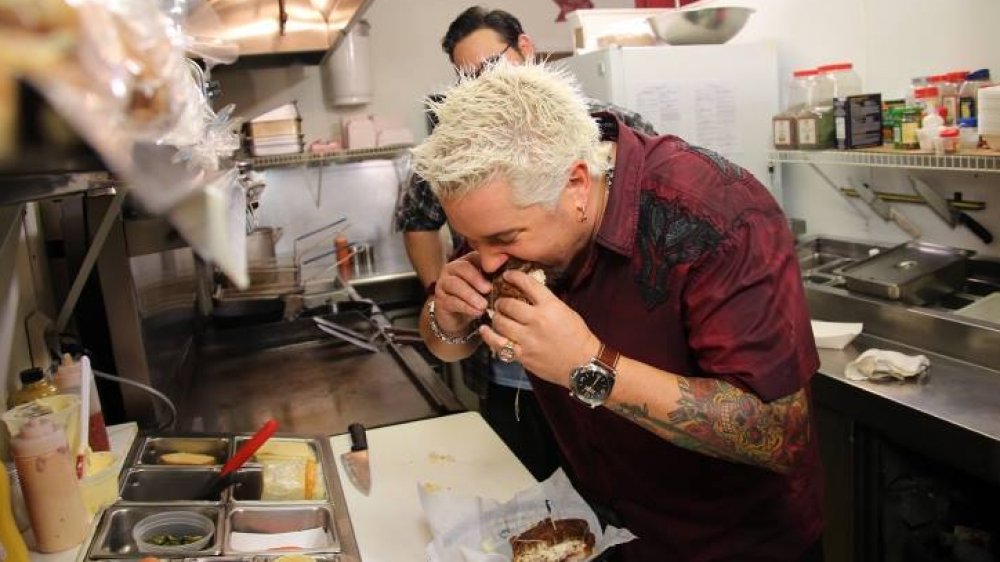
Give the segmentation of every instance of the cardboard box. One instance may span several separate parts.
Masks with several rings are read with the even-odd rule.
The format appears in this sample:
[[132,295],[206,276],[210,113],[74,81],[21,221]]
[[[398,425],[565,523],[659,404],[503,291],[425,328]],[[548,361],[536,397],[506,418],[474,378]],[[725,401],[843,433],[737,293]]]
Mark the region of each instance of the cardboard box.
[[839,97],[834,99],[834,117],[836,132],[836,145],[838,149],[851,149],[881,146],[883,141],[881,94],[862,94],[851,96]]

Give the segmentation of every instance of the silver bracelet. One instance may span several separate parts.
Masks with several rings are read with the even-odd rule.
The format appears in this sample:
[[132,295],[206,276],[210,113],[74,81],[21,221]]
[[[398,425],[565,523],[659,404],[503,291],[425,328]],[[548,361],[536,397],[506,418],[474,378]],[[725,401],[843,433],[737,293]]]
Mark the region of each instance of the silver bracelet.
[[477,330],[478,325],[474,323],[470,332],[464,335],[458,336],[451,336],[444,332],[437,323],[435,311],[435,303],[434,299],[430,299],[428,305],[428,310],[429,326],[432,332],[439,340],[452,345],[460,345],[468,343],[479,335]]

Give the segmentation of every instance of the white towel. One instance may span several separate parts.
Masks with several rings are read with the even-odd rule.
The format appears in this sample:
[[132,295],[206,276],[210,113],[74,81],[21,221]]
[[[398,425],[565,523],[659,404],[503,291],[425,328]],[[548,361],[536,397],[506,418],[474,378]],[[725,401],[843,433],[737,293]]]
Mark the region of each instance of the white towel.
[[892,351],[877,349],[869,349],[863,353],[856,359],[847,365],[845,369],[845,376],[851,380],[881,380],[891,378],[902,380],[924,374],[930,366],[928,358],[923,355],[912,356]]

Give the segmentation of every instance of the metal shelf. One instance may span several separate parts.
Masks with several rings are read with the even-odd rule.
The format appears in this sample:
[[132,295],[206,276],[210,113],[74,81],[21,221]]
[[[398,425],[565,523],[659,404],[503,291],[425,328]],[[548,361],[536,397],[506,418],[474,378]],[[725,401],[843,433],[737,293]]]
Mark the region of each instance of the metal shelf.
[[254,157],[247,159],[255,170],[279,167],[290,167],[312,165],[323,165],[333,163],[341,164],[376,159],[392,159],[410,149],[412,145],[407,144],[403,145],[393,145],[370,149],[346,150],[330,154],[324,154],[302,153]]
[[874,148],[872,149],[805,151],[798,150],[776,151],[770,152],[768,158],[773,163],[832,165],[935,170],[948,170],[970,172],[1000,173],[1000,152],[981,150],[964,151],[958,154],[937,156],[932,153],[915,151],[905,151],[886,148]]

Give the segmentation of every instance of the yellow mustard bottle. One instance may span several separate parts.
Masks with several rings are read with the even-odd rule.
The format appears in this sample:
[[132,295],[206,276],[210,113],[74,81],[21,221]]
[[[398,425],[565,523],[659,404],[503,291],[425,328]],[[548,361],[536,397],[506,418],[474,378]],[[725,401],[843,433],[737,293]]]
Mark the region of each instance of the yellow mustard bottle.
[[0,462],[0,562],[29,562],[28,550],[21,534],[17,527],[11,506],[10,486],[7,472],[4,463]]

